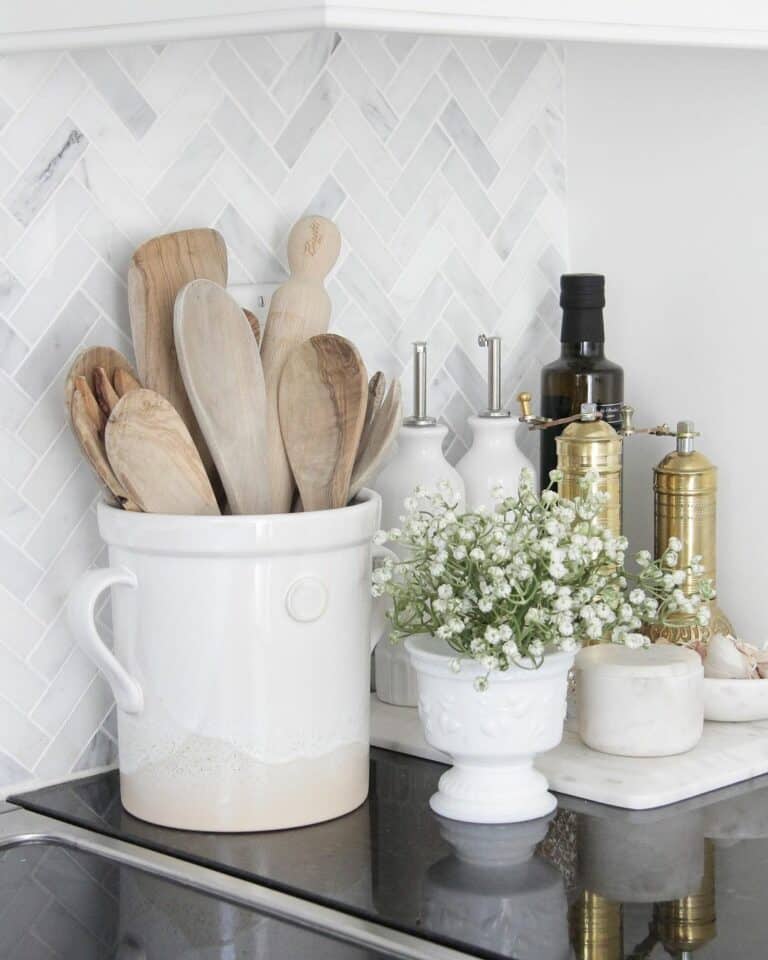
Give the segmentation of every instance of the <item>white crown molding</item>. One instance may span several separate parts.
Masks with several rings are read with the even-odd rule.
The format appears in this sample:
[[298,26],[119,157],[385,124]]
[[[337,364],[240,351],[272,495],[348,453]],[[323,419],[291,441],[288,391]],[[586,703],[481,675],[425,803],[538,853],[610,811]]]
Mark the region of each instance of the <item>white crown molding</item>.
[[347,0],[343,4],[327,0],[110,0],[109,4],[99,0],[31,0],[0,5],[0,52],[155,42],[177,39],[328,28],[581,40],[756,48],[768,48],[768,6],[759,0],[659,0],[472,0],[419,0],[418,6],[405,0]]

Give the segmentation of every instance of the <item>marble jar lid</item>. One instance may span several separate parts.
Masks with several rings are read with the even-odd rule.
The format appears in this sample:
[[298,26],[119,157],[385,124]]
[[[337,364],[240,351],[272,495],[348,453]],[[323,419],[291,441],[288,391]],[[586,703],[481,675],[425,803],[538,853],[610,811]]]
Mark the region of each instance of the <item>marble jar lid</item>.
[[582,649],[577,655],[575,665],[578,670],[588,670],[607,675],[646,677],[662,676],[667,677],[684,677],[702,671],[702,662],[700,657],[693,651],[673,645],[665,644],[655,644],[647,648],[633,649],[614,644],[599,644]]

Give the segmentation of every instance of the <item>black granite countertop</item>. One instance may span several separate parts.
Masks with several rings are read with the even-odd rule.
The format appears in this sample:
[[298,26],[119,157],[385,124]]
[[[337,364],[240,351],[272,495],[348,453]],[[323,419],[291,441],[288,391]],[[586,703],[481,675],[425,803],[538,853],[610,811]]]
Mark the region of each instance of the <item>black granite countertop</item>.
[[[361,808],[337,820],[300,829],[254,834],[207,834],[172,830],[144,823],[122,810],[117,772],[55,786],[11,799],[28,809],[208,866],[483,957],[523,960],[566,960],[571,957],[627,958],[685,956],[731,960],[765,960],[768,918],[764,903],[768,880],[768,776],[655,811],[631,812],[564,797],[551,818],[510,826],[479,826],[437,818],[427,804],[444,767],[432,762],[373,749],[370,798]],[[204,956],[240,956],[222,949]],[[253,952],[245,955],[271,957],[279,954]]]

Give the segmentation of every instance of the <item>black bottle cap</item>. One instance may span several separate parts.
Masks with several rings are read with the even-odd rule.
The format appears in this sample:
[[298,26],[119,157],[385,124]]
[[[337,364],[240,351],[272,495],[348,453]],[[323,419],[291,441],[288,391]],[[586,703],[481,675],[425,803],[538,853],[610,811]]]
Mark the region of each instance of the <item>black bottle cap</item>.
[[605,276],[599,274],[581,273],[561,275],[561,288],[560,305],[565,309],[587,310],[592,309],[602,309],[605,305]]
[[585,274],[567,274],[561,276],[561,289],[560,304],[563,309],[563,318],[560,338],[562,343],[604,342],[603,308],[605,304],[605,276],[598,274]]

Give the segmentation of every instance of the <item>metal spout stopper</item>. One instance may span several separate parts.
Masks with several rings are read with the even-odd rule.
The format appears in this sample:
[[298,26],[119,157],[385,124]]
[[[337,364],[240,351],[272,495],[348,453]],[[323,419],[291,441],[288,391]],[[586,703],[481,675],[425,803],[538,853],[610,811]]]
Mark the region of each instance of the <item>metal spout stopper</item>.
[[413,381],[414,413],[403,421],[405,425],[415,427],[432,426],[436,424],[436,419],[427,415],[427,344],[423,341],[413,342]]
[[487,336],[481,333],[478,338],[479,347],[487,347],[488,351],[488,408],[484,411],[480,412],[479,416],[485,418],[507,418],[511,416],[510,410],[502,408],[501,397],[501,338],[497,336]]

